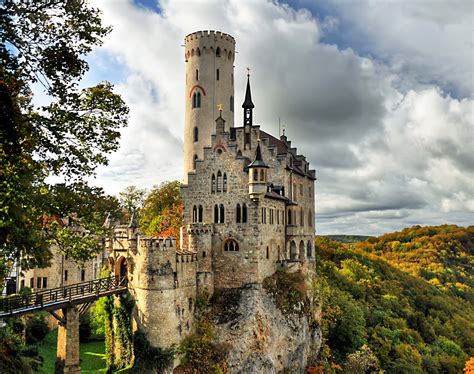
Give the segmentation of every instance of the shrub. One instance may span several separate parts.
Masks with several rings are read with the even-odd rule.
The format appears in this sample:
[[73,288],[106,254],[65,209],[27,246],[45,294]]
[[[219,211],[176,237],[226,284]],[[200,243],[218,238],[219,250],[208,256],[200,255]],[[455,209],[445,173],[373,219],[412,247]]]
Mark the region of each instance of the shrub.
[[27,321],[26,325],[25,336],[25,340],[26,344],[33,344],[43,340],[49,331],[49,327],[43,317],[39,316],[35,316]]
[[147,371],[162,372],[172,364],[174,356],[174,349],[170,348],[166,349],[158,347],[152,347],[148,341],[144,333],[138,330],[134,334],[133,338],[134,346],[135,363],[133,367],[133,372],[140,373]]

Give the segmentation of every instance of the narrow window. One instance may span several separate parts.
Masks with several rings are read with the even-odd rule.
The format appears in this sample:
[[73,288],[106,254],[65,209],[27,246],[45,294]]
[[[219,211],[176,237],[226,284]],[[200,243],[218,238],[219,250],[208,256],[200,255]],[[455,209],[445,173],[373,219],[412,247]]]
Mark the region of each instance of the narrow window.
[[234,112],[234,100],[233,96],[230,96],[230,111],[233,112]]
[[83,268],[81,271],[81,281],[84,281],[85,279],[85,271]]
[[237,204],[236,211],[236,223],[241,223],[241,208],[240,204]]
[[300,215],[300,225],[303,226],[304,226],[304,215],[303,208],[301,208]]
[[196,75],[195,73],[196,77],[196,81],[200,80],[199,79],[199,72],[197,68],[196,71]]
[[41,281],[42,281],[41,277],[37,277],[37,288],[41,288]]
[[220,204],[219,215],[219,221],[220,223],[224,223],[225,219],[225,212],[224,205],[222,204]]
[[43,288],[47,288],[47,277],[43,277],[43,282],[42,286]]
[[256,181],[258,181],[258,170],[256,169],[252,169],[253,176],[253,180]]
[[269,259],[269,248],[267,245],[266,250],[266,259]]
[[215,174],[212,174],[211,183],[211,193],[215,193],[216,191],[216,179]]
[[222,175],[220,171],[218,171],[217,176],[217,192],[221,192],[221,181]]
[[67,281],[68,279],[68,270],[65,270],[64,273],[64,281]]
[[194,155],[193,160],[193,169],[196,170],[196,166],[198,158],[198,156],[196,155]]
[[214,223],[218,223],[219,221],[219,209],[217,203],[214,207]]
[[196,91],[194,94],[193,92],[192,103],[192,107],[193,109],[197,107],[197,96]]
[[202,205],[199,205],[198,212],[198,222],[202,223],[203,221],[203,209]]
[[34,287],[34,278],[30,278],[30,288],[33,289]]
[[216,80],[219,80],[219,69],[216,69]]
[[276,210],[276,220],[278,226],[280,223],[280,211],[278,210]]
[[246,204],[243,204],[242,209],[242,222],[245,223],[247,222],[247,208]]
[[25,286],[25,280],[23,279],[22,278],[21,283],[20,289],[23,289]]
[[308,223],[309,227],[312,227],[313,226],[313,222],[312,211],[310,210],[308,214]]
[[192,217],[192,221],[194,224],[197,220],[197,209],[195,205],[193,207]]
[[288,211],[288,220],[287,224],[290,225],[292,224],[292,216],[290,208]]
[[260,171],[260,181],[264,181],[265,180],[264,175],[264,171],[262,168]]
[[201,107],[201,93],[199,92],[197,92],[197,96],[196,107],[199,108]]
[[220,47],[217,47],[216,52],[216,56],[219,57],[221,56],[221,52]]
[[193,132],[193,140],[194,142],[198,142],[198,127],[194,127]]
[[223,192],[227,192],[227,176],[225,172],[223,175]]
[[204,258],[206,258],[206,253],[207,252],[203,251],[202,256]]

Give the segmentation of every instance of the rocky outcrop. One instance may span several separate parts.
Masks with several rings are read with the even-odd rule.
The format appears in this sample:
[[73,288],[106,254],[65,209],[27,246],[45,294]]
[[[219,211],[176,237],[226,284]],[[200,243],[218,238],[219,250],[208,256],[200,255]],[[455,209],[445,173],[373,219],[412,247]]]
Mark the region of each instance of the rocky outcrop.
[[230,373],[304,373],[305,367],[313,362],[317,355],[321,344],[321,331],[319,327],[319,304],[312,294],[314,275],[310,271],[298,269],[298,273],[280,272],[269,278],[263,284],[251,284],[238,289],[224,290],[215,294],[213,304],[214,314],[216,321],[216,331],[219,341],[229,347],[229,353],[227,359],[227,367]]

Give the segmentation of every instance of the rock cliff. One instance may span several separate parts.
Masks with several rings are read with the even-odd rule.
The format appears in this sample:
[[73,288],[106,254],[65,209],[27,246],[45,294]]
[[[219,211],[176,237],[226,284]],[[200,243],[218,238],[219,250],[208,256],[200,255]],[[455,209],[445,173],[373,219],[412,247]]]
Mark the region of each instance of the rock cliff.
[[227,366],[229,373],[303,373],[307,365],[313,362],[317,355],[321,344],[321,331],[319,327],[320,307],[316,296],[313,292],[315,277],[311,270],[298,268],[279,271],[271,277],[267,278],[263,284],[251,284],[240,288],[216,292],[213,298],[213,306],[216,323],[216,331],[219,341],[228,346]]

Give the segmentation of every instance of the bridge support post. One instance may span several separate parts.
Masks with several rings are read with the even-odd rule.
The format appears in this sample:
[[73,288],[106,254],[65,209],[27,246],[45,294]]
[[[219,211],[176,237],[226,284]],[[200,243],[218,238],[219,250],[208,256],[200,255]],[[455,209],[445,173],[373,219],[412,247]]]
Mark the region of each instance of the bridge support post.
[[63,374],[70,373],[81,374],[80,361],[79,323],[79,318],[80,314],[78,309],[74,306],[69,308],[65,308],[61,310],[62,318],[63,322],[59,322],[58,327],[57,354],[55,369],[55,374]]

